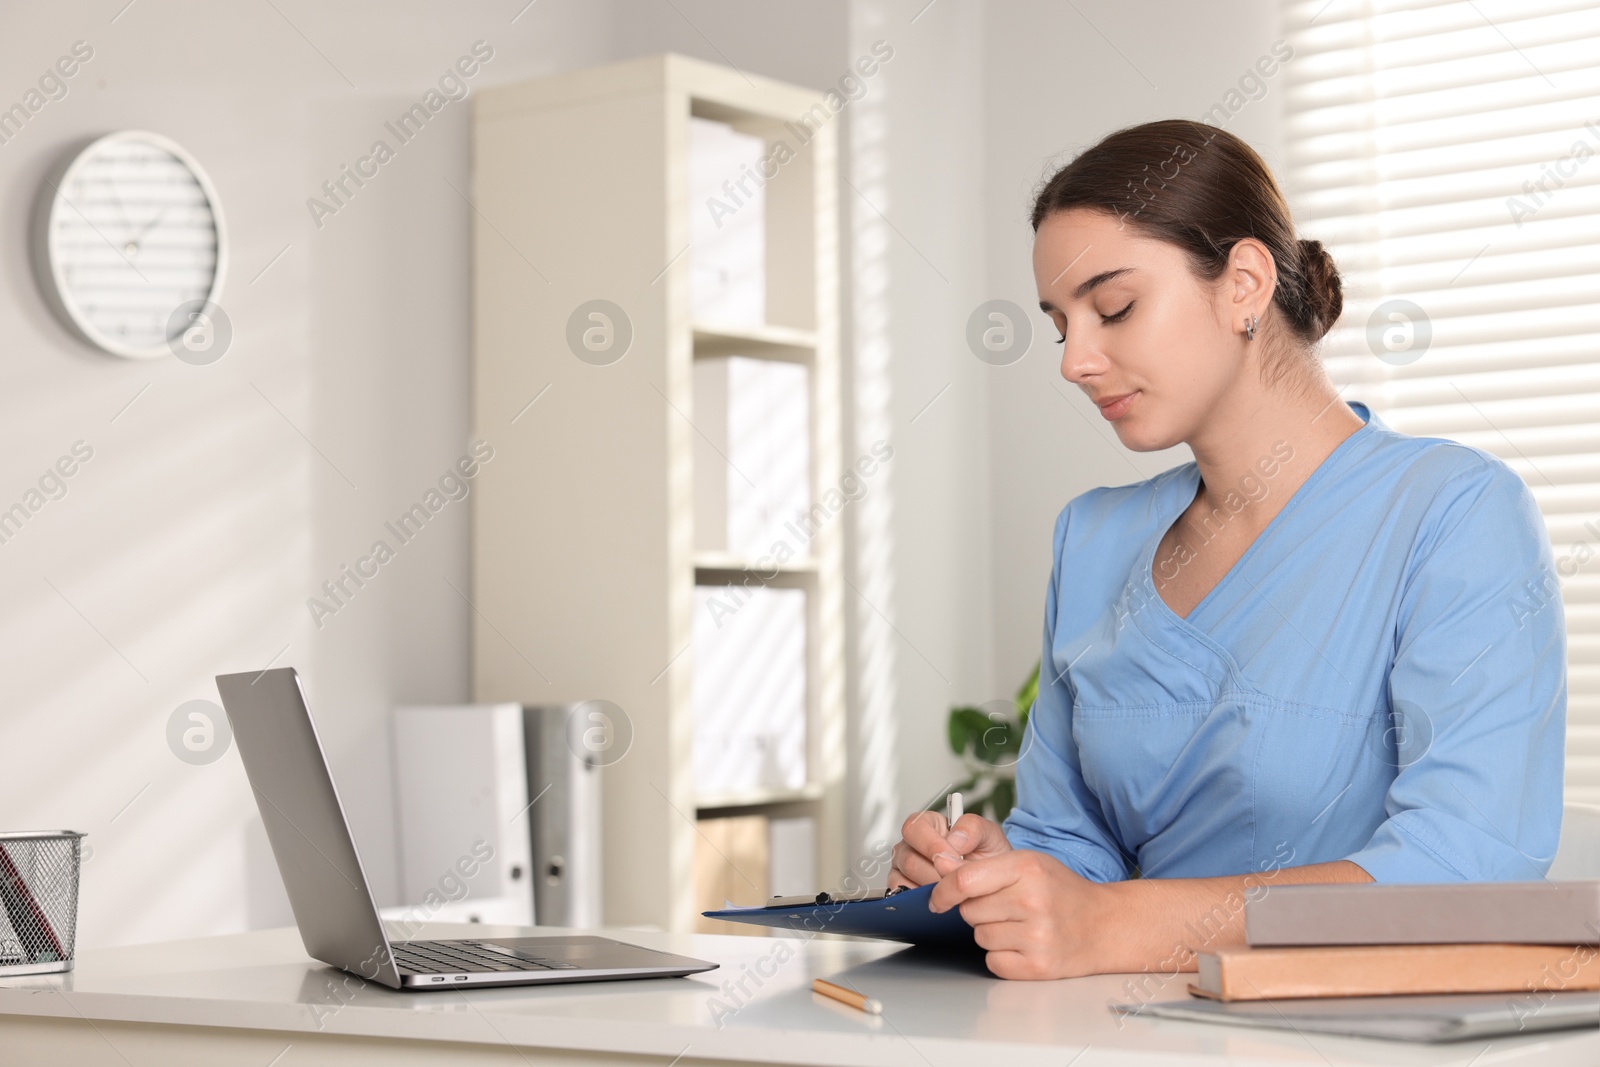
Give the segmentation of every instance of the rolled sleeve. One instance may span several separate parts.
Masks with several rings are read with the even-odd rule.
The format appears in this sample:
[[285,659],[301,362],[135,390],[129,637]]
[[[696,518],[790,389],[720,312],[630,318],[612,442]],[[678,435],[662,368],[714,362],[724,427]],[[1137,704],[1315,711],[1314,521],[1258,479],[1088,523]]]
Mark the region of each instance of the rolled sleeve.
[[1554,856],[1561,822],[1567,688],[1565,624],[1557,572],[1543,521],[1528,486],[1504,464],[1480,454],[1478,464],[1457,474],[1443,487],[1430,510],[1437,516],[1418,543],[1400,595],[1394,660],[1389,677],[1391,754],[1398,769],[1384,799],[1385,819],[1362,849],[1345,857],[1380,882],[1536,880],[1544,877]]
[[1126,879],[1130,872],[1126,854],[1108,824],[1099,801],[1084,781],[1072,729],[1073,697],[1064,665],[1056,662],[1055,638],[1061,559],[1069,508],[1057,519],[1053,550],[1054,562],[1047,594],[1039,692],[1029,717],[1022,752],[1016,766],[1016,803],[1003,825],[1012,847],[1049,854],[1088,880],[1104,882]]

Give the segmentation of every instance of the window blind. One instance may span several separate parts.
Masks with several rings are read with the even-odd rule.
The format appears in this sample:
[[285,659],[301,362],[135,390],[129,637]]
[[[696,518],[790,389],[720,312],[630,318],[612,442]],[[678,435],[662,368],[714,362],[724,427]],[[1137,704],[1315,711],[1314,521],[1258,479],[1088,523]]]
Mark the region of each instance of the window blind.
[[1569,639],[1567,799],[1600,804],[1600,302],[1600,33],[1600,5],[1565,0],[1285,0],[1286,35],[1294,53],[1285,70],[1286,190],[1302,234],[1322,240],[1334,255],[1345,283],[1345,311],[1323,347],[1326,365],[1345,398],[1364,400],[1398,431],[1457,440],[1500,456],[1527,482],[1545,517],[1560,575]]

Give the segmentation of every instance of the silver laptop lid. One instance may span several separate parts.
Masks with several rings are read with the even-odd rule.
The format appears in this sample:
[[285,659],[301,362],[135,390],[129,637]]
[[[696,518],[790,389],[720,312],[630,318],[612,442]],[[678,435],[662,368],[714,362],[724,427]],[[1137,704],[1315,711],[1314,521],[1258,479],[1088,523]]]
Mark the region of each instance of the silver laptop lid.
[[295,669],[286,667],[216,677],[216,682],[307,952],[314,958],[396,989],[402,984]]

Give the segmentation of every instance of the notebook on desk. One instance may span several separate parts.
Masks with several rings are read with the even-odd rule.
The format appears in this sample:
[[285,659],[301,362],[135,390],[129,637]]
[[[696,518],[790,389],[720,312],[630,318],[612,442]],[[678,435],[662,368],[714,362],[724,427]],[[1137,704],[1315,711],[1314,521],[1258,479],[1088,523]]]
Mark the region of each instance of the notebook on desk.
[[1600,993],[1582,992],[1529,993],[1513,994],[1415,995],[1298,1000],[1228,1001],[1201,999],[1147,1003],[1113,1003],[1111,1009],[1125,1016],[1145,1016],[1416,1042],[1438,1042],[1600,1026]]

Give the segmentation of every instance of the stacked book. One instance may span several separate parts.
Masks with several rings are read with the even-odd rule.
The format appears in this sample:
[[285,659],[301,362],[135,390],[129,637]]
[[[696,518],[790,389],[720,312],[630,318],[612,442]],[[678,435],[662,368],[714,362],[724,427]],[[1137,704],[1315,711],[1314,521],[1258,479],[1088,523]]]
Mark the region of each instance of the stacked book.
[[1197,980],[1188,988],[1193,995],[1224,1001],[1387,996],[1403,994],[1509,993],[1541,999],[1560,992],[1600,990],[1600,880],[1398,885],[1344,884],[1277,886],[1245,906],[1247,946],[1219,948],[1199,954]]

